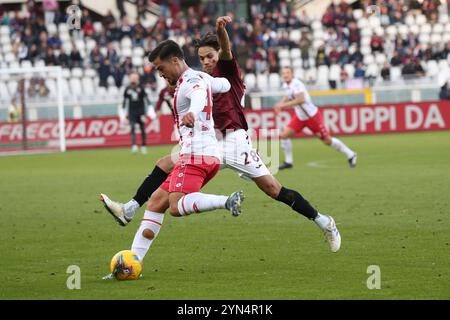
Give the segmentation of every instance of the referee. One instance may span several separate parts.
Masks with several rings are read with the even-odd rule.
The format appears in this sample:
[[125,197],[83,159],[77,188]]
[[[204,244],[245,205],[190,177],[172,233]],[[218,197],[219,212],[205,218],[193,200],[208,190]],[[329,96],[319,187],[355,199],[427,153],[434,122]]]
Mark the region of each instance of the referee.
[[136,72],[129,75],[130,85],[125,88],[124,94],[123,109],[128,108],[128,117],[131,127],[131,132],[132,152],[134,153],[138,151],[138,147],[136,141],[135,125],[139,124],[141,135],[142,141],[141,152],[145,155],[147,152],[146,145],[145,120],[146,109],[146,105],[149,105],[149,100],[144,88],[140,85],[139,80],[139,76]]

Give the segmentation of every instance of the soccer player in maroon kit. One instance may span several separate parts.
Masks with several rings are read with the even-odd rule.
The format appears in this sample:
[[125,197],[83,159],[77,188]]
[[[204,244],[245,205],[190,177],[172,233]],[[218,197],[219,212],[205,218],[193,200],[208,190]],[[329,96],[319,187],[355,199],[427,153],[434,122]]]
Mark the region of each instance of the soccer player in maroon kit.
[[[231,18],[227,16],[217,18],[216,25],[217,35],[211,34],[206,35],[196,42],[196,46],[201,63],[205,72],[215,77],[224,77],[231,83],[230,92],[213,95],[213,116],[215,127],[223,136],[223,166],[233,169],[243,176],[253,180],[258,187],[269,196],[278,201],[285,203],[295,211],[314,221],[323,232],[328,242],[332,252],[338,252],[341,242],[341,237],[334,220],[331,216],[321,214],[304,199],[300,193],[282,186],[267,168],[252,145],[251,140],[247,133],[248,126],[243,111],[242,102],[244,98],[245,85],[242,79],[239,66],[232,52],[229,38],[225,28],[226,24],[231,22]],[[105,195],[101,193],[101,199],[104,203],[106,208],[120,225],[124,226],[131,220],[137,211],[166,178],[173,168],[173,163],[170,155],[158,160],[153,171],[144,181],[138,189],[136,195],[126,204],[119,203],[111,200]]]

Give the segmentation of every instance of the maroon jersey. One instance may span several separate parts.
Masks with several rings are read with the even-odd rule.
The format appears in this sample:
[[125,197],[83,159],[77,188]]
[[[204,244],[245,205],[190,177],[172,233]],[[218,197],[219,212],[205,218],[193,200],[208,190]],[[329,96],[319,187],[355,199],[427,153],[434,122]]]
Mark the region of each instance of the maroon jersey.
[[233,56],[232,60],[219,60],[212,74],[213,77],[224,77],[231,83],[231,90],[225,93],[213,94],[213,117],[216,129],[220,130],[224,134],[226,134],[226,130],[237,130],[241,129],[248,130],[248,126],[243,111],[242,101],[244,96],[245,88],[244,82],[241,78],[241,74],[239,66],[235,58]]
[[155,111],[160,111],[163,103],[166,102],[170,109],[173,115],[174,115],[173,105],[172,103],[174,96],[174,90],[169,89],[169,87],[166,87],[162,89],[159,94],[158,100],[155,107]]

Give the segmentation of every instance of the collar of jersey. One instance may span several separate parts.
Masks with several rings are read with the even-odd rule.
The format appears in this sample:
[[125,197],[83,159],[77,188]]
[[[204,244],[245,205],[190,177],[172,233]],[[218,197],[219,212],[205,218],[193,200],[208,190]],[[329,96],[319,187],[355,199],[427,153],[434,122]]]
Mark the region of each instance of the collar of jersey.
[[186,69],[183,73],[182,73],[177,82],[177,85],[180,85],[182,83],[184,75],[185,75],[187,71],[191,70],[191,68]]

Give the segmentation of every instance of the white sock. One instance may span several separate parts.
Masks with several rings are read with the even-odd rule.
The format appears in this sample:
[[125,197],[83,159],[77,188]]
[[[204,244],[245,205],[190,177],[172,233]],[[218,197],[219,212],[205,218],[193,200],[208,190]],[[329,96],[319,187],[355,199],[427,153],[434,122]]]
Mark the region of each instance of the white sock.
[[[160,230],[164,218],[164,214],[160,213],[151,212],[146,210],[144,214],[144,217],[139,228],[138,229],[133,241],[132,245],[131,250],[137,254],[141,262],[142,262],[152,243],[156,238]],[[142,233],[146,229],[150,229],[154,234],[154,238],[151,240],[144,237]]]
[[338,139],[333,137],[332,139],[331,137],[332,142],[331,147],[340,152],[345,154],[348,160],[354,156],[355,152],[353,151],[345,145],[342,141]]
[[320,227],[318,228],[324,229],[326,228],[330,221],[330,219],[329,217],[325,215],[321,215],[319,212],[317,216],[314,220],[314,222]]
[[281,142],[281,146],[284,151],[285,155],[285,162],[291,164],[293,164],[293,159],[292,144],[292,140],[290,139],[282,139]]
[[137,211],[140,207],[139,203],[135,200],[133,199],[128,202],[124,204],[124,214],[127,219],[130,220],[132,219]]
[[178,204],[178,210],[181,215],[188,215],[193,213],[197,213],[215,210],[216,209],[226,209],[226,202],[228,198],[227,196],[224,196],[205,194],[197,192],[188,194],[179,199]]

